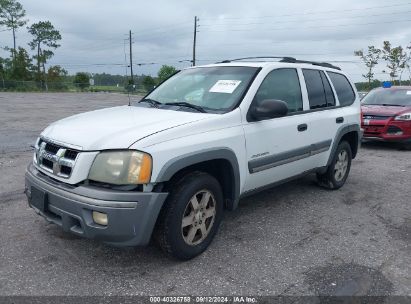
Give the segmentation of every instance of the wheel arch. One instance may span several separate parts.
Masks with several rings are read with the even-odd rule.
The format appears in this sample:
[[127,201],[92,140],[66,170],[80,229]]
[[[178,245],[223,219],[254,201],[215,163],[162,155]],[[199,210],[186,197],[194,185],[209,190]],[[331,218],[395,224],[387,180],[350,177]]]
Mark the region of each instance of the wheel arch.
[[156,179],[156,183],[161,183],[167,188],[168,185],[172,184],[174,180],[178,179],[189,172],[200,171],[208,173],[215,177],[219,182],[222,188],[225,202],[225,208],[229,210],[235,210],[238,204],[240,193],[240,171],[238,161],[235,152],[228,148],[219,148],[217,149],[211,149],[185,154],[169,160],[160,171]]
[[331,164],[334,155],[337,148],[341,141],[346,140],[350,145],[352,152],[352,158],[354,159],[357,155],[361,140],[361,132],[360,128],[358,124],[353,124],[351,125],[347,125],[342,127],[338,130],[334,141],[332,147],[330,155],[327,164],[327,166]]

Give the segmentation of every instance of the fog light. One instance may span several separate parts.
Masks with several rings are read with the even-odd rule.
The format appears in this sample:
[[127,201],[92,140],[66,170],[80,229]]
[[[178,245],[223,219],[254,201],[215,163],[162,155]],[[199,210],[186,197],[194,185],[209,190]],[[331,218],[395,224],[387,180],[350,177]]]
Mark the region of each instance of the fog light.
[[108,222],[108,218],[107,214],[95,211],[94,212],[93,210],[92,215],[94,222],[100,225],[102,225],[107,226]]

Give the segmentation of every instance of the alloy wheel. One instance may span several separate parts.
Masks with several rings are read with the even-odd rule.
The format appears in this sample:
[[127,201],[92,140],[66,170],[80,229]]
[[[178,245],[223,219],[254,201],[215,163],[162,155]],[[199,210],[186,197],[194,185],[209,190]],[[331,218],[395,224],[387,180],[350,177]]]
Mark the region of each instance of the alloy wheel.
[[216,212],[216,201],[212,193],[207,190],[202,190],[193,195],[193,196],[188,203],[185,209],[182,221],[181,229],[183,238],[188,245],[193,246],[202,242],[208,235],[214,223]]
[[334,174],[335,180],[339,182],[339,181],[343,180],[344,177],[347,171],[349,161],[348,158],[348,154],[346,150],[342,150],[338,155],[337,160],[334,167]]

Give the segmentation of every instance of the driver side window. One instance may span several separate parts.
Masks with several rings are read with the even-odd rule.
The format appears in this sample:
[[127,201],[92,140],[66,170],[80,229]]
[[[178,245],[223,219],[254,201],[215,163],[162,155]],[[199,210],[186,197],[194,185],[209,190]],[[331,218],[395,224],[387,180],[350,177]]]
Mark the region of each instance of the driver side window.
[[270,72],[266,77],[259,88],[254,98],[253,103],[257,105],[263,100],[268,99],[272,99],[281,100],[287,103],[289,111],[289,113],[301,111],[303,110],[303,104],[299,79],[298,74],[296,69],[288,68],[281,69],[277,69]]

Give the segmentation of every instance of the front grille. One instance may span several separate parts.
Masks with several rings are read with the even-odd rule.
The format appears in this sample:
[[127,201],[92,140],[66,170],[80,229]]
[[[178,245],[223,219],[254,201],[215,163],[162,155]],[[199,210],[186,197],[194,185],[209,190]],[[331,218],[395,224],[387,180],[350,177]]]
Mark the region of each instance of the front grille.
[[73,150],[66,150],[66,153],[65,151],[64,157],[68,159],[75,160],[78,154],[78,152]]
[[60,147],[54,144],[50,143],[46,143],[45,149],[46,151],[51,153],[53,154],[57,154],[57,153],[60,148]]
[[65,175],[70,176],[72,169],[72,168],[63,165],[62,167],[61,165],[61,169],[60,172]]
[[73,170],[74,165],[76,160],[79,153],[78,151],[66,148],[58,144],[49,142],[41,138],[36,146],[36,151],[35,153],[38,167],[45,169],[48,172],[54,175],[65,178],[69,178]]
[[364,129],[364,133],[370,135],[374,135],[381,134],[383,132],[384,128],[384,126],[366,125],[367,126],[363,126]]
[[42,165],[51,170],[53,169],[53,162],[47,159],[43,159],[42,161]]
[[381,130],[385,128],[385,126],[383,125],[374,124],[370,124],[366,125],[362,124],[362,126],[364,126],[366,128],[370,127],[376,129],[381,129]]
[[390,118],[391,117],[393,116],[376,115],[372,115],[364,114],[363,117],[363,119],[370,120],[386,120]]

